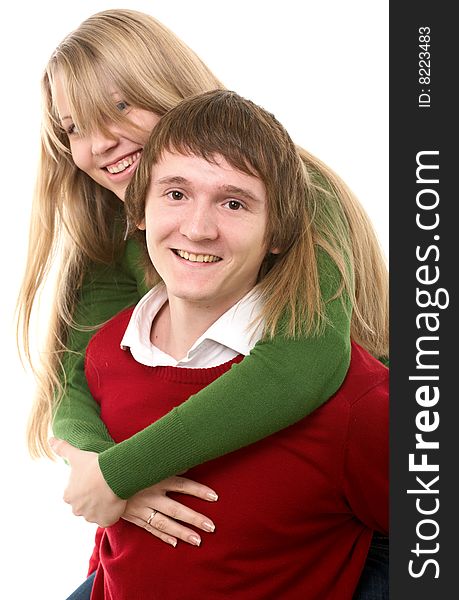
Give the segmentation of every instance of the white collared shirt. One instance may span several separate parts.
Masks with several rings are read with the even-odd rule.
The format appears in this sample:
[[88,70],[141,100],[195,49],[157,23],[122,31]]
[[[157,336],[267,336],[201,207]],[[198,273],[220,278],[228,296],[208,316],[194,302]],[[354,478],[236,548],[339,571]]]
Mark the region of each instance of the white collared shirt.
[[121,342],[121,348],[125,350],[129,349],[135,360],[142,364],[149,366],[168,366],[192,368],[208,368],[220,365],[234,358],[240,354],[247,356],[262,336],[263,324],[249,326],[252,321],[260,314],[261,302],[258,296],[250,292],[240,300],[211,325],[195,342],[184,357],[178,361],[152,344],[150,334],[153,321],[161,308],[167,300],[167,293],[164,284],[158,284],[139,301],[134,310],[127,328]]

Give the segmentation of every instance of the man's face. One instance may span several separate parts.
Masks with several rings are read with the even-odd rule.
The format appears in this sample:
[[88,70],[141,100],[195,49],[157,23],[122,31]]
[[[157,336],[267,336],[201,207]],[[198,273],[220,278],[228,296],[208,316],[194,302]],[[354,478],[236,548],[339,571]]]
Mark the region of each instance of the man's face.
[[257,177],[245,174],[232,167],[223,157],[216,155],[216,165],[196,156],[176,154],[167,152],[159,163],[153,166],[151,184],[147,195],[145,211],[145,223],[148,251],[153,264],[166,285],[170,302],[174,298],[186,303],[198,304],[204,307],[220,308],[223,313],[247,293],[255,285],[261,264],[267,252],[265,237],[267,218],[267,202],[265,186]]

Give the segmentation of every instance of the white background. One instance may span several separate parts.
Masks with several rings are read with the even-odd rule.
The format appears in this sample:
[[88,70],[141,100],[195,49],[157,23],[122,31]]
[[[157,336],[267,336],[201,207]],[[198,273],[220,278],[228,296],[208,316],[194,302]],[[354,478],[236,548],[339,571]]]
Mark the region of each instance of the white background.
[[286,126],[294,140],[334,168],[357,194],[374,223],[386,255],[388,239],[388,1],[343,0],[234,0],[224,3],[213,0],[168,0],[110,3],[93,0],[65,1],[43,0],[39,2],[9,2],[2,7],[2,34],[0,38],[2,62],[2,142],[2,209],[1,256],[3,268],[0,314],[4,340],[1,347],[3,420],[0,451],[1,467],[2,577],[11,582],[9,598],[48,600],[62,600],[84,579],[94,527],[73,516],[61,499],[67,467],[47,460],[31,461],[26,452],[24,431],[33,393],[33,379],[20,365],[14,341],[13,312],[25,258],[32,187],[35,174],[39,131],[39,78],[47,59],[60,40],[90,14],[110,7],[136,8],[156,16],[193,48],[227,86],[267,108]]

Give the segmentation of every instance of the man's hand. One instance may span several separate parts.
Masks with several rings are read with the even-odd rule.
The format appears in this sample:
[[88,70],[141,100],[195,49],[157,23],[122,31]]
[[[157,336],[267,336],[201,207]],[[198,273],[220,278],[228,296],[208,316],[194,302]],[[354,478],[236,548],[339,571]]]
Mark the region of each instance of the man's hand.
[[72,506],[73,513],[78,516],[83,516],[87,521],[96,523],[102,527],[107,527],[117,522],[123,514],[126,508],[127,501],[116,496],[106,482],[99,467],[97,453],[80,450],[65,441],[52,438],[50,444],[53,450],[58,456],[67,460],[71,469],[69,480],[63,496],[64,501]]

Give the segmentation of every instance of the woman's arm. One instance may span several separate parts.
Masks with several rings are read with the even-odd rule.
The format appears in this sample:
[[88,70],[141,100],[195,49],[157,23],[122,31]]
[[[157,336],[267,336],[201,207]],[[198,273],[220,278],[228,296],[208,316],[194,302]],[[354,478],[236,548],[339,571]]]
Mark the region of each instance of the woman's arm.
[[[206,388],[144,430],[99,455],[99,466],[110,488],[121,498],[128,498],[138,491],[173,474],[182,472],[198,464],[255,442],[300,420],[328,399],[340,386],[346,374],[350,358],[350,307],[338,299],[326,303],[328,324],[321,337],[303,337],[297,340],[286,339],[281,336],[257,344],[249,356]],[[324,298],[332,298],[339,286],[337,269],[329,258],[323,253],[320,266],[322,291]]]
[[[272,340],[258,343],[249,356],[206,388],[172,411],[167,415],[130,439],[102,451],[99,456],[99,466],[110,488],[121,498],[128,498],[137,492],[174,474],[180,473],[198,464],[255,442],[300,420],[328,399],[340,386],[348,369],[350,354],[350,307],[338,299],[326,303],[328,323],[321,337],[303,337],[297,340],[289,340],[280,336]],[[72,397],[66,398],[67,420],[63,429],[55,422],[55,434],[82,449],[101,451],[100,443],[106,444],[101,430],[95,401],[73,397],[79,406],[72,406]],[[321,285],[324,298],[332,298],[339,286],[338,272],[331,260],[323,253],[320,266]],[[81,372],[74,368],[70,375],[75,389],[83,389],[83,382],[74,382],[81,377]],[[101,436],[96,441],[95,432]]]
[[140,269],[138,265],[140,260],[140,251],[136,242],[130,240],[126,245],[123,259],[111,266],[92,264],[88,269],[81,288],[74,316],[75,327],[71,328],[67,345],[69,350],[62,360],[65,374],[65,388],[64,395],[55,412],[53,422],[53,432],[56,437],[62,439],[83,450],[99,452],[115,445],[100,417],[99,405],[93,398],[88,388],[84,368],[85,354],[86,348],[97,327],[125,308],[136,303],[146,291]]

